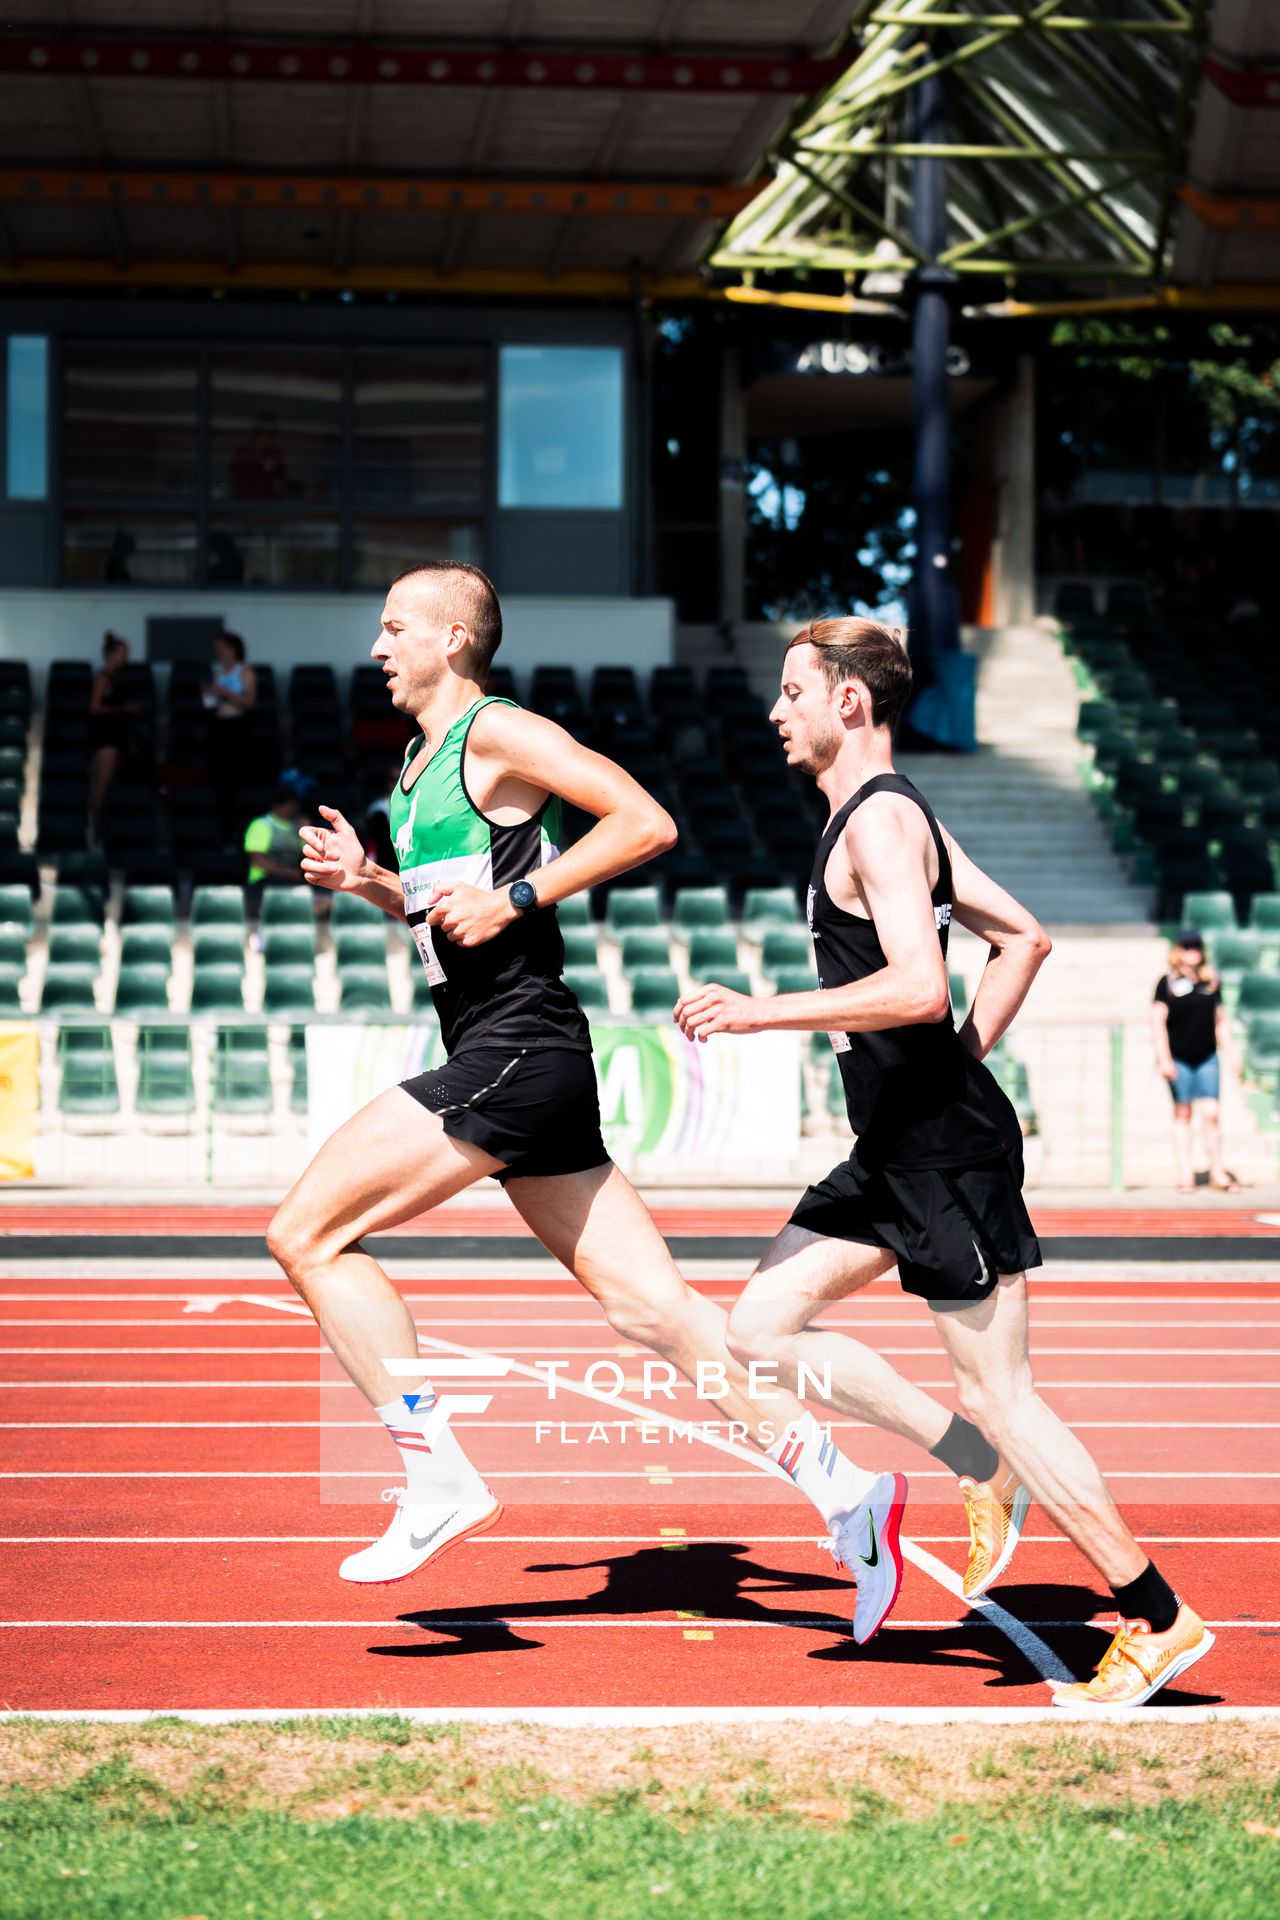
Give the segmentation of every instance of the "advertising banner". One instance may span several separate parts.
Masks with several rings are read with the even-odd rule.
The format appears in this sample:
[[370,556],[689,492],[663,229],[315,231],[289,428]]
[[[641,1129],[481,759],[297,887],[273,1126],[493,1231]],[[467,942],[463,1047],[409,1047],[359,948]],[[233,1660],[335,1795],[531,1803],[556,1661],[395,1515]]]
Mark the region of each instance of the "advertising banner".
[[0,1027],[0,1180],[30,1178],[34,1171],[34,1152],[39,1102],[38,1080],[39,1038],[35,1027]]
[[[599,1025],[592,1028],[605,1143],[622,1166],[650,1173],[705,1167],[709,1172],[767,1165],[785,1175],[798,1150],[800,1135],[800,1038],[794,1034],[720,1035],[701,1047],[684,1039],[674,1026]],[[374,1095],[408,1077],[444,1063],[439,1026],[426,1022],[407,1026],[312,1025],[307,1032],[309,1135],[316,1148]]]

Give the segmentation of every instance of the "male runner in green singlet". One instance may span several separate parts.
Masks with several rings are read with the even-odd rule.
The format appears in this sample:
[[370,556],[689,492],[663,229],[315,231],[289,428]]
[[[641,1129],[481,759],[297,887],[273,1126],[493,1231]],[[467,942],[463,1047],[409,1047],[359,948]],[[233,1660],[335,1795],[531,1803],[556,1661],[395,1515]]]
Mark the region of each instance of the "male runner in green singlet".
[[[604,1151],[587,1021],[564,980],[555,902],[636,866],[674,842],[671,819],[629,776],[546,719],[483,693],[488,666],[502,633],[496,592],[478,568],[442,563],[413,570],[391,585],[373,655],[383,666],[394,705],[418,724],[391,802],[390,826],[399,874],[377,867],[340,814],[321,807],[328,828],[304,828],[304,871],[313,885],[354,892],[408,922],[434,992],[448,1063],[382,1094],[335,1133],[282,1204],[268,1232],[269,1245],[354,1382],[367,1394],[400,1450],[407,1479],[386,1537],[344,1561],[342,1578],[379,1584],[415,1572],[451,1543],[494,1523],[500,1507],[448,1428],[426,1440],[430,1390],[406,1393],[382,1362],[418,1357],[414,1323],[398,1291],[359,1241],[428,1209],[487,1175],[496,1175],[539,1240],[577,1276],[624,1339],[650,1347],[691,1379],[700,1360],[723,1364],[729,1388],[714,1403],[753,1435],[778,1461],[831,1527],[895,1526],[903,1476],[865,1474],[845,1460],[791,1393],[748,1399],[746,1372],[727,1353],[724,1310],[685,1286],[646,1208]],[[870,1638],[897,1594],[888,1554],[859,1570],[855,1638]],[[561,851],[560,799],[595,816],[595,824],[571,849]],[[875,1419],[880,1402],[869,1388],[866,1414]]]

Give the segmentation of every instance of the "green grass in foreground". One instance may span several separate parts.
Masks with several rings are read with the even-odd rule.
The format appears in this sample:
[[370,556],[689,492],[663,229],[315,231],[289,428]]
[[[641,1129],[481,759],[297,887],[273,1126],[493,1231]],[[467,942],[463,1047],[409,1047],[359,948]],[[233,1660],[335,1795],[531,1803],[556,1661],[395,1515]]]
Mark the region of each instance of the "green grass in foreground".
[[648,1810],[631,1790],[581,1806],[547,1797],[485,1820],[455,1816],[305,1818],[263,1808],[237,1813],[213,1807],[199,1791],[174,1796],[120,1758],[94,1768],[73,1784],[37,1792],[15,1786],[0,1796],[0,1912],[6,1920],[63,1920],[69,1914],[125,1920],[238,1920],[241,1915],[296,1920],[419,1920],[427,1912],[474,1914],[480,1920],[652,1920],[653,1914],[696,1915],[707,1920],[841,1920],[870,1913],[903,1920],[976,1920],[977,1915],[1020,1920],[1273,1920],[1280,1911],[1280,1841],[1248,1834],[1244,1819],[1277,1819],[1275,1789],[1101,1809],[1041,1798],[1011,1800],[997,1809],[957,1803],[915,1820],[868,1799],[833,1825],[786,1813],[699,1811],[696,1793],[676,1817]]

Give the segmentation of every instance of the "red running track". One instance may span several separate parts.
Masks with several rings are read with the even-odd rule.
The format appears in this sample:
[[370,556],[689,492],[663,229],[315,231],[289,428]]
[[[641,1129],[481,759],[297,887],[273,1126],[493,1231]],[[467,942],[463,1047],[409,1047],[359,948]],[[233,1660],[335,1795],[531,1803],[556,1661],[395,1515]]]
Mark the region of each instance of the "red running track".
[[[639,1448],[627,1418],[582,1401],[549,1410],[544,1390],[522,1377],[494,1384],[490,1413],[468,1424],[467,1443],[508,1504],[501,1525],[400,1587],[358,1590],[336,1580],[337,1560],[381,1527],[380,1487],[397,1479],[394,1458],[278,1280],[250,1283],[194,1272],[160,1279],[0,1278],[0,1650],[6,1703],[18,1709],[394,1707],[1043,1706],[1045,1681],[996,1619],[969,1614],[930,1573],[910,1564],[892,1623],[863,1651],[847,1635],[848,1587],[812,1542],[820,1529],[808,1506],[704,1448]],[[1280,1287],[1235,1264],[1208,1282],[1168,1262],[1139,1279],[1045,1277],[1036,1284],[1037,1371],[1047,1394],[1110,1470],[1134,1526],[1178,1585],[1216,1626],[1217,1648],[1168,1703],[1280,1706]],[[629,1384],[642,1365],[568,1281],[460,1273],[406,1286],[424,1334],[518,1358],[616,1359]],[[994,1599],[1074,1672],[1086,1672],[1103,1648],[1111,1603],[1085,1562],[1033,1512],[1025,1541]],[[840,1442],[870,1466],[897,1459],[915,1479],[907,1532],[954,1572],[963,1562],[961,1513],[938,1464],[846,1422]],[[836,1315],[948,1399],[927,1314],[885,1281]],[[534,1423],[555,1413],[578,1439],[535,1440]],[[585,1434],[596,1413],[616,1430],[589,1455]]]

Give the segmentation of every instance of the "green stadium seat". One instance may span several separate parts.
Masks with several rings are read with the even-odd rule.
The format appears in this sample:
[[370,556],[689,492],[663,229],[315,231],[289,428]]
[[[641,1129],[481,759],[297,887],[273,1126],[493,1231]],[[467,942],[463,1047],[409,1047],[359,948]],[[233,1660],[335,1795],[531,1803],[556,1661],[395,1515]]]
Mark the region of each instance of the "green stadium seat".
[[211,967],[220,968],[233,967],[242,973],[245,966],[245,932],[243,926],[213,924],[202,926],[195,930],[192,937],[194,966],[197,974]]
[[607,900],[605,922],[608,931],[617,938],[626,931],[652,929],[662,926],[664,920],[662,897],[658,887],[616,887],[610,889]]
[[717,929],[696,930],[691,933],[689,945],[689,967],[694,980],[702,980],[721,977],[717,970],[738,968],[737,937],[729,927],[723,926]]
[[119,1112],[120,1097],[111,1030],[106,1025],[60,1028],[57,1049],[60,1066],[58,1105],[61,1112],[72,1116],[93,1117]]
[[332,896],[332,902],[329,925],[333,933],[350,928],[381,925],[385,928],[390,918],[381,909],[357,894],[345,892],[335,892]]
[[16,969],[20,973],[26,970],[28,954],[28,935],[20,926],[0,924],[0,965],[8,969]]
[[117,1015],[141,1011],[149,1012],[167,1010],[169,1005],[169,971],[165,966],[137,965],[120,968],[113,1009]]
[[1219,932],[1209,936],[1209,950],[1213,966],[1225,981],[1259,968],[1262,959],[1263,947],[1262,936],[1255,930]]
[[96,968],[84,965],[47,966],[41,990],[40,1007],[41,1012],[82,1009],[94,1010],[96,1006],[95,995]]
[[334,939],[335,960],[338,972],[342,975],[351,968],[385,968],[387,953],[386,925],[384,916],[384,923],[379,926],[350,927],[339,932]]
[[138,1074],[136,1104],[138,1113],[149,1116],[187,1116],[195,1111],[196,1102],[190,1030],[183,1025],[139,1028],[137,1054]]
[[584,891],[573,895],[558,904],[556,908],[558,922],[562,929],[569,927],[587,927],[593,925],[589,892]]
[[384,964],[379,967],[362,966],[352,967],[342,972],[339,977],[340,1004],[342,1011],[387,1011],[392,1005],[386,968]]
[[611,1010],[607,983],[604,975],[598,967],[565,967],[564,978],[585,1012],[607,1013]]
[[681,888],[676,892],[673,910],[673,928],[682,936],[691,939],[696,932],[713,931],[726,927],[730,920],[728,895],[725,889],[719,886],[703,888]]
[[126,887],[121,908],[121,926],[155,926],[172,928],[175,921],[174,897],[171,887],[157,885],[138,885]]
[[51,917],[51,927],[89,926],[99,928],[104,924],[105,912],[103,896],[97,888],[69,885],[55,886]]
[[430,1012],[434,1015],[434,1004],[430,985],[424,968],[415,964],[412,969],[411,1007],[414,1012]]
[[315,928],[315,911],[311,888],[291,885],[266,886],[263,892],[259,925],[263,933],[272,928]]
[[665,932],[653,929],[638,929],[624,932],[621,939],[621,962],[624,973],[630,974],[641,968],[656,968],[670,969],[671,961],[669,940]]
[[693,971],[693,978],[696,984],[718,984],[732,991],[749,996],[754,992],[749,974],[738,966],[713,966],[700,971]]
[[966,1013],[969,1003],[968,989],[963,976],[952,970],[948,970],[948,980],[952,1010],[955,1015],[961,1017]]
[[315,1006],[313,969],[294,967],[281,967],[269,971],[265,977],[263,1001],[263,1011],[268,1014],[290,1014],[313,1011]]
[[1280,893],[1259,893],[1254,895],[1251,905],[1250,926],[1261,933],[1272,934],[1280,933]]
[[308,1087],[306,1037],[306,1027],[295,1027],[290,1029],[288,1041],[288,1054],[290,1066],[290,1087],[289,1106],[291,1113],[305,1115],[308,1109]]
[[[282,966],[312,968],[315,960],[316,937],[314,925],[274,927],[262,933],[262,949],[265,967],[269,973]],[[349,932],[344,938],[349,939],[353,937]]]
[[1258,1013],[1250,1021],[1247,1029],[1245,1051],[1245,1074],[1247,1078],[1272,1087],[1280,1083],[1280,1011]]
[[20,987],[22,976],[22,970],[13,966],[0,963],[0,1012],[7,1014],[21,1012]]
[[1183,900],[1182,917],[1186,926],[1196,928],[1206,935],[1216,930],[1235,931],[1238,925],[1234,901],[1231,893],[1223,891],[1199,892],[1193,891],[1186,894]]
[[1249,1024],[1254,1014],[1280,1012],[1280,972],[1253,968],[1241,978],[1236,1010],[1239,1017]]
[[160,924],[135,925],[122,926],[121,935],[120,960],[122,968],[137,965],[161,966],[168,972],[172,968],[173,930]]
[[669,967],[643,966],[629,976],[632,1013],[645,1018],[671,1018],[673,1008],[681,995],[677,975]]
[[34,926],[34,911],[31,893],[25,885],[19,884],[0,885],[0,925],[20,928],[29,936]]
[[837,1057],[833,1055],[827,1068],[826,1105],[828,1114],[833,1117],[847,1117],[846,1097]]
[[773,991],[779,994],[800,993],[816,990],[819,985],[816,973],[812,967],[789,965],[780,968],[772,977]]
[[561,929],[566,966],[584,966],[593,967],[598,964],[598,937],[593,927],[571,927]]
[[190,1010],[194,1013],[229,1011],[242,1011],[244,1007],[244,987],[242,965],[210,965],[199,967],[194,973],[191,992]]
[[781,968],[811,967],[813,963],[813,946],[811,937],[805,929],[798,927],[774,927],[765,931],[761,943],[761,966],[766,975],[775,975]]
[[762,940],[766,931],[773,928],[793,927],[800,921],[800,915],[795,893],[790,887],[778,888],[751,888],[744,895],[742,918],[742,931],[747,938],[757,941]]
[[260,1026],[231,1026],[216,1030],[213,1055],[210,1094],[211,1107],[214,1112],[238,1116],[270,1115],[274,1106],[267,1029]]
[[190,917],[192,929],[214,926],[232,926],[244,929],[246,922],[244,895],[242,887],[231,885],[206,885],[196,887],[193,892]]

